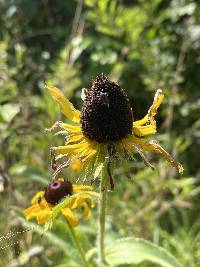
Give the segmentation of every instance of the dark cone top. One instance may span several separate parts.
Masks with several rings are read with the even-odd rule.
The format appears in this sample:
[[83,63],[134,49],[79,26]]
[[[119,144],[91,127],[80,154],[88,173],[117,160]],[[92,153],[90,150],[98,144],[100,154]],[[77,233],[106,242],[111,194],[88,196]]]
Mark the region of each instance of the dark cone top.
[[48,185],[45,191],[44,197],[48,203],[52,204],[53,205],[57,204],[62,198],[68,195],[71,195],[73,190],[72,188],[72,184],[70,182],[60,181],[56,181]]
[[115,142],[124,138],[130,133],[131,135],[133,118],[132,113],[127,95],[119,85],[111,81],[103,74],[97,76],[93,83],[91,88],[87,94],[85,99],[81,113],[81,121],[82,131],[84,136],[99,143]]

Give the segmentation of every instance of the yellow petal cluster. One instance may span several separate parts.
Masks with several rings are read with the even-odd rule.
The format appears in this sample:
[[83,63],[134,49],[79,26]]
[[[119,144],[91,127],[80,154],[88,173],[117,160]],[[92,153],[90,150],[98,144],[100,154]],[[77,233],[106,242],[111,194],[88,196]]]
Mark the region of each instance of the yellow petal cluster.
[[[68,201],[66,205],[65,205],[61,208],[61,212],[62,214],[70,224],[70,225],[74,227],[78,225],[79,223],[80,218],[76,215],[74,211],[79,208],[83,209],[82,210],[81,218],[86,219],[89,217],[91,208],[93,204],[93,197],[92,195],[88,193],[84,193],[85,190],[93,190],[92,186],[76,184],[71,185],[73,189],[73,193],[78,193],[83,192],[80,194],[76,195],[72,197],[71,201]],[[51,219],[55,206],[48,203],[44,197],[44,191],[41,191],[37,193],[36,194],[31,201],[32,205],[28,208],[23,211],[26,220],[30,220],[34,218],[36,218],[38,224],[43,224],[47,222]],[[66,196],[70,198],[72,196]]]
[[[88,165],[90,164],[98,166],[99,155],[104,145],[93,140],[88,139],[83,135],[80,123],[80,111],[76,110],[67,98],[63,94],[58,88],[50,86],[51,87],[47,87],[54,100],[59,104],[64,115],[70,120],[77,123],[76,125],[67,124],[62,122],[56,122],[52,129],[56,128],[55,126],[65,130],[68,135],[68,139],[66,143],[62,146],[54,147],[52,148],[54,152],[62,155],[66,155],[70,158],[72,163],[76,160],[80,160],[83,164],[79,164],[79,169],[83,168],[87,169]],[[153,102],[146,116],[140,120],[133,122],[132,133],[128,136],[116,142],[115,145],[116,150],[120,153],[120,151],[125,151],[129,152],[131,151],[140,153],[144,160],[143,154],[147,151],[151,151],[157,153],[170,162],[172,166],[176,168],[179,173],[183,173],[183,168],[181,164],[176,161],[171,155],[162,148],[159,144],[152,140],[148,141],[145,137],[155,134],[157,131],[157,127],[155,118],[157,111],[163,100],[164,96],[162,90],[158,89],[155,94]],[[104,154],[103,159],[108,155]]]

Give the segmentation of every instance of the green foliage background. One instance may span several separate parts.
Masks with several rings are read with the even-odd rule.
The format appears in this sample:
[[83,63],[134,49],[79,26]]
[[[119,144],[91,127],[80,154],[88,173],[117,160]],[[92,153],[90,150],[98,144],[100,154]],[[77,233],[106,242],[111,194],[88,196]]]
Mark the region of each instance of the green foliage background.
[[[156,89],[162,88],[165,95],[164,104],[160,107],[157,119],[159,132],[156,137],[167,150],[183,164],[185,171],[181,177],[164,161],[153,155],[149,155],[156,168],[155,172],[147,168],[139,158],[134,162],[123,162],[116,170],[114,176],[116,190],[109,195],[106,230],[108,243],[117,237],[128,236],[143,237],[169,250],[186,267],[200,267],[200,219],[199,214],[200,170],[199,166],[200,106],[200,5],[198,0],[148,0],[110,0],[57,0],[1,0],[0,5],[0,198],[0,230],[1,236],[11,230],[23,231],[21,210],[29,205],[31,197],[49,181],[51,175],[49,150],[50,146],[62,143],[62,139],[44,131],[56,120],[61,120],[61,114],[44,87],[45,83],[58,85],[72,101],[76,107],[81,108],[80,94],[83,87],[88,88],[97,74],[103,72],[116,81],[126,90],[134,111],[134,118],[138,119],[145,115],[151,103]],[[0,239],[0,246],[13,245],[0,250],[0,266],[63,266],[76,266],[77,256],[67,231],[65,222],[61,220],[47,236],[41,237],[42,229],[38,228],[33,232],[16,235],[7,240]],[[92,217],[77,228],[78,236],[86,251],[94,246],[96,235],[96,210]],[[73,179],[76,174],[66,170],[65,175]],[[156,266],[146,263],[137,266]],[[22,241],[18,244],[13,244],[18,240]]]

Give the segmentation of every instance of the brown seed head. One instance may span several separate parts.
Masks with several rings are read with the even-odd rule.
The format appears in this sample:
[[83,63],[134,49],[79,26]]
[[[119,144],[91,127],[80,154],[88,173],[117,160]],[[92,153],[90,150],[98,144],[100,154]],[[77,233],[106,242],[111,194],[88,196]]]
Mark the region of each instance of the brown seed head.
[[131,135],[133,118],[132,113],[127,96],[123,89],[117,84],[111,81],[103,74],[97,76],[93,83],[91,88],[87,94],[85,99],[81,113],[81,125],[83,134],[88,138],[96,141],[99,143],[115,142],[126,137],[129,133]]
[[54,182],[50,184],[49,184],[45,190],[44,198],[45,198],[47,202],[53,205],[57,204],[62,198],[68,195],[71,195],[73,190],[72,188],[72,184],[70,182],[60,181],[58,180]]

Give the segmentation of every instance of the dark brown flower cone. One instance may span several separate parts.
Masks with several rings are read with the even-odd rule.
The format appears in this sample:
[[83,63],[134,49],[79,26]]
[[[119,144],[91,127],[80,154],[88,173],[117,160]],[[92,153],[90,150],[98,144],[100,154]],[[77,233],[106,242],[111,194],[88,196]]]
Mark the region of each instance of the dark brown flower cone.
[[103,74],[97,76],[93,83],[91,88],[87,94],[85,99],[81,113],[81,123],[82,129],[84,136],[99,143],[106,143],[119,141],[123,138],[127,137],[128,134],[131,134],[132,128],[132,124],[133,120],[132,111],[130,107],[128,98],[126,94],[122,88],[117,84],[111,81]]
[[68,195],[71,195],[73,190],[72,189],[72,185],[70,182],[60,181],[59,180],[54,182],[50,184],[49,184],[45,190],[44,198],[45,198],[47,202],[53,205],[57,204],[62,198]]

